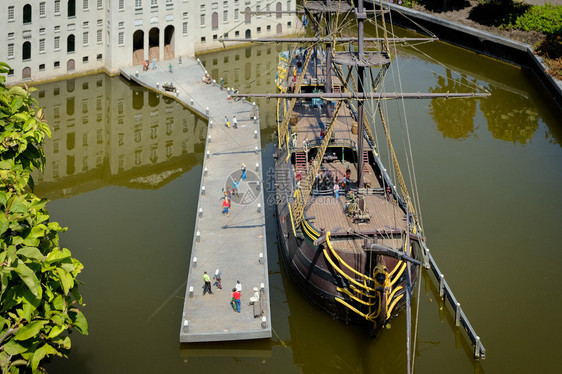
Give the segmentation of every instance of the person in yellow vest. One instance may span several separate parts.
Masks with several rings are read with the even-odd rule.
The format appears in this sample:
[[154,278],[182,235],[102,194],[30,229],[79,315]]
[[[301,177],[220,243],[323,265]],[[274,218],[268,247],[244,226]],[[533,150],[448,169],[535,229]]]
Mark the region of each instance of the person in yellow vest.
[[209,294],[213,294],[211,287],[210,276],[206,273],[208,272],[204,271],[203,280],[204,280],[204,284],[203,295],[204,295],[208,292]]

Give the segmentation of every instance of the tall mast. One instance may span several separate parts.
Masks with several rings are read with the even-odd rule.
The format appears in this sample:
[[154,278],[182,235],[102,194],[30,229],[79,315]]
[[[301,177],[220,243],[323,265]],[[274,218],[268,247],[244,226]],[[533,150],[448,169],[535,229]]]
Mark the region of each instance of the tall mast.
[[[357,155],[358,159],[357,168],[357,180],[358,188],[364,188],[363,177],[363,155],[364,151],[363,143],[364,129],[363,116],[364,107],[363,100],[358,100],[357,120],[358,124]],[[366,16],[363,5],[363,0],[358,0],[357,16],[358,26],[358,62],[364,61],[364,26],[363,21]],[[364,65],[360,63],[357,65],[358,83],[358,93],[364,93]]]
[[[332,75],[331,71],[332,59],[332,45],[329,41],[326,45],[326,68],[325,93],[332,93]],[[330,34],[330,26],[331,16],[330,12],[326,12],[326,34],[329,38]],[[332,117],[332,102],[328,99],[326,107],[326,115],[328,119]],[[331,0],[326,0],[326,4],[329,10],[331,4]]]

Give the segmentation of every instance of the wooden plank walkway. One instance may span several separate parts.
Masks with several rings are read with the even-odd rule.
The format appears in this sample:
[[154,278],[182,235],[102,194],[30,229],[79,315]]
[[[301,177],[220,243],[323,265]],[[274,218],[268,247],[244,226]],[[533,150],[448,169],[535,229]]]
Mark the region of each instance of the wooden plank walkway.
[[[148,88],[174,98],[208,119],[209,123],[198,205],[196,219],[184,305],[179,337],[180,342],[194,342],[240,340],[271,337],[271,324],[263,192],[259,114],[256,107],[245,101],[228,102],[226,90],[221,90],[217,84],[205,84],[202,80],[205,71],[198,61],[184,57],[181,65],[178,59],[157,62],[157,67],[144,72],[141,65],[122,69],[122,75]],[[230,216],[222,215],[222,189],[231,184],[234,177],[240,180],[242,163],[247,167],[247,180],[240,183],[238,197],[233,195]],[[204,270],[212,277],[218,268],[221,274],[223,290],[213,285],[213,294],[202,295]],[[232,289],[238,280],[242,283],[241,313],[234,312],[230,305]],[[255,286],[261,292],[261,314],[257,317],[253,306],[248,305]],[[238,128],[226,128],[225,115],[229,118],[232,126],[233,116],[237,118]],[[165,91],[161,88],[164,83],[173,85],[177,91]],[[257,114],[258,120],[250,119],[251,114]],[[173,68],[173,74],[168,71],[170,62]]]

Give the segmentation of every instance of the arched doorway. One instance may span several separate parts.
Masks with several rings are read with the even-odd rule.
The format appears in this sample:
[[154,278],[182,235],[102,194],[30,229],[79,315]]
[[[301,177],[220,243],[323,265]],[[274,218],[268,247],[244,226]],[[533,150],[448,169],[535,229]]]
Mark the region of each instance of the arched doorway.
[[32,22],[32,8],[30,4],[26,4],[23,8],[23,24],[27,24]]
[[31,68],[29,67],[25,67],[22,71],[22,79],[29,79],[31,76]]
[[76,16],[76,0],[69,0],[68,3],[67,12],[68,18],[72,18]]
[[245,37],[246,39],[250,39],[251,37],[251,30],[249,29],[248,28],[245,32]]
[[75,38],[74,34],[70,34],[67,38],[67,53],[70,53],[75,52]]
[[278,24],[277,24],[276,28],[276,32],[277,34],[281,34],[282,32],[282,24],[280,23]]
[[160,32],[158,28],[152,28],[149,32],[149,60],[151,61],[154,59],[159,60],[159,36]]
[[22,60],[27,60],[31,58],[31,42],[27,41],[23,43],[22,50]]
[[67,71],[71,71],[75,70],[75,60],[71,59],[67,61]]
[[164,34],[165,32],[164,39],[164,59],[171,59],[175,57],[174,52],[175,31],[174,26],[170,25],[168,25],[165,29]]
[[217,12],[213,12],[212,14],[211,21],[212,25],[212,29],[214,30],[218,29],[218,22],[219,24],[218,18],[218,14]]
[[133,65],[136,65],[141,64],[144,59],[144,31],[142,30],[138,30],[133,33],[133,49],[132,53],[133,53],[132,59],[133,61]]

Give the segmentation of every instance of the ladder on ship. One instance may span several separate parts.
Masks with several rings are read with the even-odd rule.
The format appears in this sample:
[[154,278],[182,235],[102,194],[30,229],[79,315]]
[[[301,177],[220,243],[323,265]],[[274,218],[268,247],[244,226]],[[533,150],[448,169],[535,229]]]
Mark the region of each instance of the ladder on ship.
[[363,152],[363,171],[370,174],[369,161],[369,157],[368,152],[369,151],[365,150]]
[[295,153],[295,170],[298,172],[305,172],[307,168],[307,162],[306,153],[303,151],[298,151],[296,152]]

